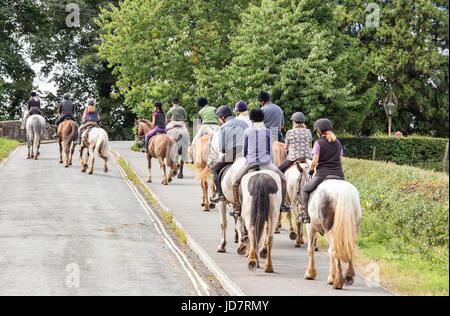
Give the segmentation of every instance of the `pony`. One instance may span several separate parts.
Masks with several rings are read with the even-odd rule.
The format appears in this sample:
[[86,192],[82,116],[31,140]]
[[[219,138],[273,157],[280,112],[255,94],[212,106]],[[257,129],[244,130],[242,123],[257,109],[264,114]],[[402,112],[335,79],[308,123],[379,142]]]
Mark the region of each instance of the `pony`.
[[[201,180],[202,194],[202,200],[201,204],[204,212],[209,212],[210,210],[215,208],[215,204],[209,201],[208,193],[208,189],[209,185],[207,177],[210,172],[210,168],[215,162],[218,158],[218,151],[215,153],[210,150],[213,146],[218,148],[218,132],[213,135],[205,135],[197,139],[197,140],[192,146],[192,156],[198,172],[198,176],[195,178]],[[216,191],[213,180],[211,186],[212,196],[214,196]]]
[[[46,123],[45,118],[39,115],[31,115],[26,121],[26,134],[27,138],[28,152],[27,159],[31,159],[38,160],[38,157],[40,154],[39,150],[41,142],[41,137],[45,127]],[[24,112],[23,120],[27,115],[28,111]],[[36,148],[36,153],[34,156],[34,148]],[[31,154],[30,152],[31,149]]]
[[[80,172],[85,172],[88,167],[88,160],[91,155],[91,165],[88,174],[93,174],[94,162],[95,158],[95,154],[104,160],[104,167],[103,169],[104,173],[108,173],[108,168],[107,164],[109,157],[109,153],[108,136],[107,132],[103,129],[99,127],[95,127],[87,130],[82,134],[84,135],[82,139],[79,154],[79,158],[82,167]],[[83,152],[86,147],[88,150],[86,157],[86,160],[83,160]]]
[[[307,225],[308,245],[309,265],[304,277],[311,280],[316,278],[317,274],[314,257],[314,241],[316,233],[324,234],[329,244],[329,248],[328,253],[330,257],[330,271],[328,279],[328,284],[333,284],[334,289],[342,289],[343,285],[353,285],[355,273],[353,263],[353,259],[358,249],[356,244],[361,218],[361,209],[359,193],[355,187],[348,182],[341,180],[327,180],[321,183],[311,197],[309,205],[309,214],[311,218],[311,223]],[[345,280],[342,274],[342,268],[341,263],[347,263],[345,274]]]
[[[172,178],[177,172],[177,164],[175,163],[177,154],[177,146],[175,140],[167,134],[159,134],[154,136],[148,146],[147,160],[148,164],[148,176],[147,183],[152,183],[151,170],[151,162],[152,158],[156,158],[158,161],[163,172],[163,177],[162,184],[167,185],[172,182]],[[143,139],[147,133],[151,131],[154,127],[150,121],[145,120],[136,121],[136,139]],[[170,170],[169,175],[167,175],[166,168],[166,163]]]
[[188,129],[183,127],[178,126],[173,128],[168,131],[168,135],[172,137],[175,141],[177,146],[177,156],[176,161],[177,163],[178,173],[177,177],[180,179],[184,179],[183,171],[184,167],[184,163],[188,160],[188,149],[190,145],[190,135]]
[[78,136],[78,132],[79,126],[75,121],[71,120],[65,120],[58,125],[57,133],[59,148],[60,156],[59,163],[62,164],[63,162],[63,155],[62,157],[63,148],[64,146],[64,150],[66,159],[65,167],[68,168],[72,163],[72,159],[74,151],[75,151],[76,143]]
[[[238,222],[239,227],[243,222],[248,232],[248,242],[249,246],[248,255],[248,270],[253,271],[260,266],[257,251],[263,232],[265,232],[265,236],[262,248],[259,254],[262,258],[266,258],[264,269],[265,273],[273,273],[272,256],[273,237],[280,211],[282,200],[281,179],[275,172],[267,170],[262,170],[258,171],[251,171],[241,179],[242,199],[242,205],[241,216],[243,221]],[[241,226],[238,231],[245,231]],[[246,246],[241,244],[240,248]],[[246,241],[241,239],[241,243]]]

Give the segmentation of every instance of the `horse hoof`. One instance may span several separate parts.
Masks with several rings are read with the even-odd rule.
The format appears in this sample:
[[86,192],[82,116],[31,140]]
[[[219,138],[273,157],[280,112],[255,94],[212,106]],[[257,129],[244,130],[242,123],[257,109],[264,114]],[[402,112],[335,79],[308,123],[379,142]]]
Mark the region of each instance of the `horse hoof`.
[[354,283],[354,278],[349,276],[346,276],[344,280],[345,284],[349,286],[352,286]]
[[169,178],[168,181],[168,183],[171,183],[172,182],[172,178]]
[[292,240],[296,240],[297,237],[297,233],[295,232],[290,232],[289,238]]
[[30,159],[34,159],[34,155],[29,156],[32,158]]
[[205,209],[204,207],[203,212],[210,212],[210,210],[206,208]]
[[205,203],[201,203],[201,207],[204,207],[206,204]]
[[243,256],[244,255],[246,254],[246,246],[240,246],[237,250],[237,252],[238,254]]
[[304,277],[307,280],[314,280],[316,277],[316,272],[307,272]]
[[59,163],[62,164],[63,162],[64,161],[60,160]]
[[316,252],[320,251],[319,250],[318,246],[317,248],[316,246],[314,250],[316,251],[314,252]]
[[248,267],[249,271],[255,271],[257,268],[257,262],[255,260],[251,260],[248,264]]
[[67,164],[66,163],[65,168],[69,168],[69,164]]
[[211,203],[210,205],[209,203],[209,208],[212,209],[213,209],[217,206],[213,203]]
[[69,165],[70,167],[72,164],[72,162],[70,162]]
[[301,243],[300,242],[296,242],[295,244],[294,242],[294,247],[297,248],[301,248]]
[[274,273],[274,270],[272,266],[267,266],[269,267],[265,267],[264,270],[265,273]]
[[183,179],[184,177],[182,174],[177,176],[179,180],[180,179]]
[[28,155],[27,159],[31,159],[30,155],[29,157]]
[[104,173],[108,173],[108,168],[105,168],[103,169]]
[[148,178],[147,181],[147,183],[152,183],[152,179],[150,178]]
[[91,170],[87,173],[90,175],[94,174],[93,173],[93,171]]
[[280,234],[280,231],[278,227],[277,227],[274,232],[274,234]]
[[339,277],[335,279],[333,283],[333,288],[338,290],[343,288],[344,282],[343,278],[341,277],[340,279]]
[[37,155],[34,159],[34,160],[38,160],[38,159]]
[[225,248],[221,246],[217,249],[217,253],[226,253],[226,248]]
[[262,249],[260,252],[260,256],[265,259],[266,257],[267,259],[267,249]]

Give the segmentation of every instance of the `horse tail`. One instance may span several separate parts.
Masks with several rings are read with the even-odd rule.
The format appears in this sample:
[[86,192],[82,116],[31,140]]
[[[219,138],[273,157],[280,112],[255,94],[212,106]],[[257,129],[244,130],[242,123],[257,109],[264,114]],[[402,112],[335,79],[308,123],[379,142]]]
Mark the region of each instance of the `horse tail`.
[[33,117],[31,117],[31,130],[32,134],[33,146],[38,147],[40,143],[41,129],[40,130],[39,120],[37,116]]
[[195,178],[195,180],[199,180],[204,178],[208,176],[210,173],[210,168],[209,170],[208,166],[206,166],[201,170],[200,170],[198,174]]
[[167,166],[171,168],[175,163],[177,159],[177,147],[176,143],[174,139],[170,137],[167,137],[166,139],[167,149],[166,160]]
[[357,249],[357,236],[358,232],[357,219],[357,211],[355,208],[355,204],[350,200],[351,196],[348,192],[342,192],[342,191],[337,194],[334,223],[332,228],[334,253],[338,260],[348,263],[351,262]]
[[108,161],[109,157],[108,137],[105,131],[104,134],[105,135],[100,135],[96,145],[96,149],[95,149],[98,156],[106,161]]
[[271,206],[272,206],[270,194],[275,194],[278,190],[278,186],[274,179],[270,175],[263,173],[258,173],[251,177],[249,182],[248,187],[249,192],[252,197],[251,214],[251,226],[255,228],[256,238],[257,242],[259,242],[263,233],[265,224],[269,220],[270,210]]
[[72,131],[68,139],[68,143],[70,144],[73,141],[77,139],[78,135],[78,127],[76,122],[74,121],[73,120],[71,124],[72,130]]

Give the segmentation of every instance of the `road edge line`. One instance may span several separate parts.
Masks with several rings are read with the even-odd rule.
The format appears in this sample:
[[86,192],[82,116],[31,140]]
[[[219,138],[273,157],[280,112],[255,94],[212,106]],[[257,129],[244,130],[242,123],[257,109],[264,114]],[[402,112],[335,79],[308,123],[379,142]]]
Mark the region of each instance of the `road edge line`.
[[[173,213],[159,198],[143,180],[133,169],[130,164],[130,167],[138,178],[148,190],[153,198],[160,206],[163,210],[167,212],[171,215],[173,220],[178,227],[182,230],[186,236],[187,244],[197,255],[210,272],[212,272],[225,290],[229,295],[234,296],[247,296],[239,286],[232,281],[214,261],[201,247],[198,243],[187,231],[183,226],[176,218]],[[112,150],[116,156],[121,158],[126,161],[116,150]]]

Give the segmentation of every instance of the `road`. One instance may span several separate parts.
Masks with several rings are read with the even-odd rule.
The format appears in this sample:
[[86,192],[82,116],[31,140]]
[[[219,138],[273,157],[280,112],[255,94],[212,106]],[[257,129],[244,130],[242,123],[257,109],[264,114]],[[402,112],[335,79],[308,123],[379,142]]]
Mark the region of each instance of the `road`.
[[[329,257],[323,253],[316,253],[316,261],[318,273],[317,279],[313,281],[304,280],[303,276],[308,264],[308,256],[305,245],[300,249],[294,248],[285,231],[275,236],[273,254],[274,274],[265,274],[261,268],[256,273],[248,271],[245,257],[236,254],[237,246],[233,243],[234,231],[229,219],[228,224],[228,238],[227,253],[223,254],[215,253],[220,241],[220,222],[218,210],[216,209],[208,213],[203,212],[200,206],[201,198],[201,190],[199,181],[195,180],[195,174],[185,167],[185,179],[181,180],[177,179],[166,187],[161,184],[162,173],[158,164],[155,160],[152,166],[152,183],[147,186],[173,215],[186,231],[226,276],[231,279],[235,286],[246,295],[255,296],[291,295],[300,296],[307,295],[330,296],[334,295],[349,296],[378,296],[391,295],[391,293],[359,276],[356,277],[354,285],[350,287],[345,286],[343,290],[337,291],[330,286],[326,284],[329,268]],[[131,151],[132,142],[114,142],[110,145],[125,159],[140,178],[144,184],[147,177],[147,162],[144,154]]]
[[20,147],[0,169],[0,295],[198,295],[193,283],[124,180],[115,164],[110,162],[108,175],[102,172],[102,161],[98,158],[93,176],[80,172],[80,162],[74,158],[74,165],[67,169],[57,163],[58,151],[56,144],[41,146],[41,156],[38,161],[26,160],[26,146]]

